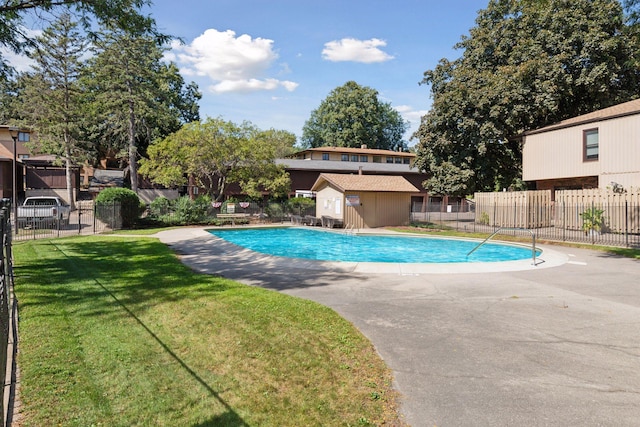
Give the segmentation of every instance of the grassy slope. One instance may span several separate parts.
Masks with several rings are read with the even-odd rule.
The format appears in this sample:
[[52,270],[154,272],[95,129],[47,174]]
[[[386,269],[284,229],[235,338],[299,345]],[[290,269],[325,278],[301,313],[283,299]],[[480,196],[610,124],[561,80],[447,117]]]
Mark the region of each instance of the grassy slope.
[[213,277],[196,274],[186,269],[166,247],[152,238],[80,237],[67,239],[25,242],[15,245],[16,294],[20,305],[20,344],[19,363],[21,374],[22,425],[197,426],[285,426],[399,424],[390,374],[369,342],[351,325],[331,310],[315,303]]

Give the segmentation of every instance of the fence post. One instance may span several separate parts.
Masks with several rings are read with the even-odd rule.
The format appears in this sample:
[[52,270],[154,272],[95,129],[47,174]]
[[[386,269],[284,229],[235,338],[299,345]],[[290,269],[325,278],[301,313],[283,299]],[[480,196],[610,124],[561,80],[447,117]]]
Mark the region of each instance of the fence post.
[[564,199],[562,202],[562,225],[563,235],[562,240],[565,241],[566,241],[566,202]]
[[[591,229],[590,232],[591,236],[592,244],[595,244],[595,234],[593,231],[593,229]],[[591,204],[591,213],[593,217],[594,209],[594,202],[592,199]],[[584,217],[583,219],[583,224],[584,222]]]
[[625,200],[625,233],[624,231],[625,237],[625,243],[626,247],[629,247],[629,242],[628,223],[628,200]]
[[496,229],[496,217],[497,207],[497,203],[498,202],[494,201],[493,219],[493,227],[495,231]]

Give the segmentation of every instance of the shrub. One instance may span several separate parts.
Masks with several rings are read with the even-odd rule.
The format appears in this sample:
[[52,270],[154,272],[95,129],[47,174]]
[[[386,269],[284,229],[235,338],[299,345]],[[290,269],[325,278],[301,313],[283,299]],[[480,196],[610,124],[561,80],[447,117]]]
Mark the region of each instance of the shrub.
[[276,219],[280,220],[282,219],[284,215],[284,211],[282,205],[278,203],[269,203],[265,208],[264,210],[267,216],[272,219]]
[[484,212],[482,212],[478,221],[479,224],[485,225],[489,225],[490,219],[488,213]]
[[114,229],[121,228],[129,228],[133,226],[143,211],[145,207],[144,203],[140,200],[136,193],[128,189],[122,188],[108,188],[101,191],[95,200],[96,212],[97,217],[102,221],[108,224]]
[[586,235],[597,232],[601,232],[604,224],[604,210],[592,207],[579,214],[583,220],[582,228]]
[[163,196],[160,196],[152,201],[149,206],[150,215],[154,217],[160,217],[169,214],[172,208],[172,201],[167,198]]
[[307,213],[314,209],[316,204],[315,200],[310,198],[300,197],[296,197],[287,200],[287,206],[289,211],[298,215],[302,215]]
[[193,224],[197,224],[205,222],[207,218],[210,205],[210,198],[207,196],[200,197],[195,200],[191,200],[188,196],[183,196],[176,201],[175,210],[175,215],[177,222],[184,225]]

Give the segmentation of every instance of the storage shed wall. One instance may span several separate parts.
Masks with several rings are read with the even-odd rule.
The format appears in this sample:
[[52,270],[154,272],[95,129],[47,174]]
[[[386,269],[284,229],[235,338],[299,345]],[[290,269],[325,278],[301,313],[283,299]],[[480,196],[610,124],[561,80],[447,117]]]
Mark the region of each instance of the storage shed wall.
[[316,192],[316,217],[329,216],[338,219],[343,219],[344,213],[344,196],[340,191],[326,184],[321,189]]
[[374,228],[378,227],[404,225],[408,224],[410,217],[410,213],[411,193],[360,192],[347,192],[344,199],[353,201],[357,197],[360,203],[351,207],[349,202],[346,203],[344,220],[345,226],[351,226],[355,228]]

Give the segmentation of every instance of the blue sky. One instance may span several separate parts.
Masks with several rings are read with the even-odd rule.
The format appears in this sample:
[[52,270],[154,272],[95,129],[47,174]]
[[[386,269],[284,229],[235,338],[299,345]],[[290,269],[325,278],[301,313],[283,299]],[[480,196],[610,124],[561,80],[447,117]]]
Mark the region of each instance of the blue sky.
[[[264,129],[273,128],[287,130],[301,137],[303,124],[332,90],[351,80],[378,91],[380,99],[398,110],[411,126],[405,137],[407,141],[430,106],[429,87],[419,85],[425,71],[434,68],[441,58],[455,59],[461,55],[452,48],[475,24],[477,12],[487,6],[488,0],[236,0],[156,0],[147,11],[154,17],[161,31],[182,39],[183,44],[175,40],[166,57],[177,63],[186,82],[195,81],[203,95],[200,105],[201,117],[220,117],[238,123],[247,120]],[[3,55],[21,71],[26,69],[28,62],[3,50]]]
[[175,44],[168,56],[179,65],[186,81],[195,81],[203,94],[200,104],[202,117],[220,117],[236,122],[248,120],[263,129],[273,128],[287,130],[301,137],[303,124],[332,90],[351,80],[377,90],[380,99],[396,108],[411,125],[406,140],[419,124],[419,119],[430,107],[429,87],[418,85],[425,70],[432,69],[442,57],[452,59],[461,55],[452,48],[474,26],[478,10],[487,7],[487,0],[384,0],[285,0],[185,0],[179,3],[167,0],[156,0],[150,10],[161,30],[184,39],[184,45]]

